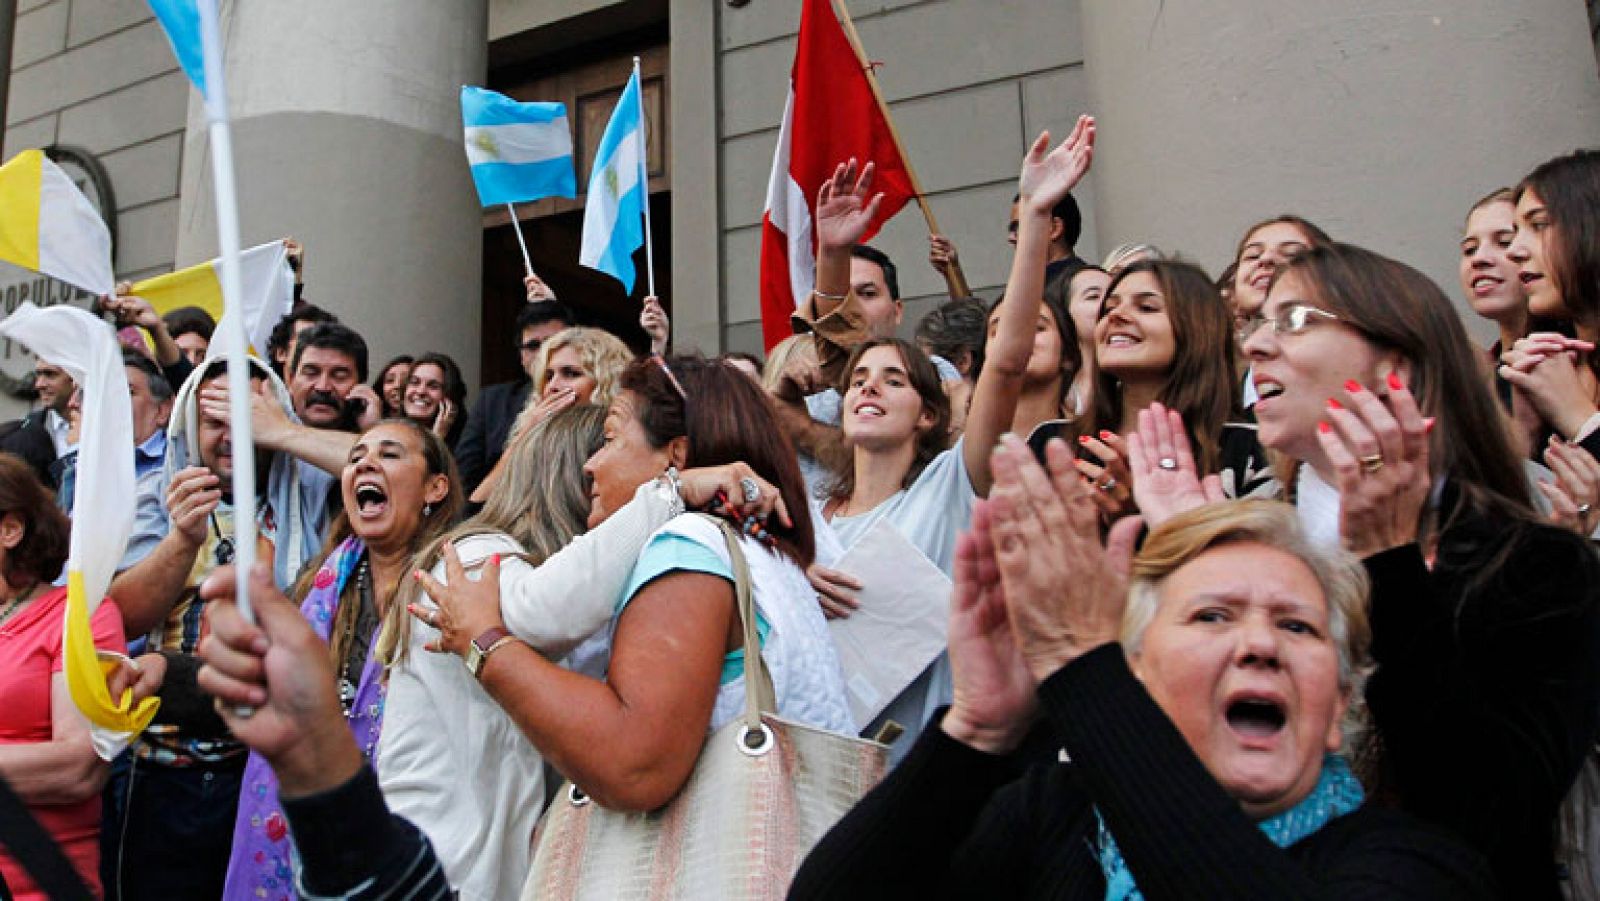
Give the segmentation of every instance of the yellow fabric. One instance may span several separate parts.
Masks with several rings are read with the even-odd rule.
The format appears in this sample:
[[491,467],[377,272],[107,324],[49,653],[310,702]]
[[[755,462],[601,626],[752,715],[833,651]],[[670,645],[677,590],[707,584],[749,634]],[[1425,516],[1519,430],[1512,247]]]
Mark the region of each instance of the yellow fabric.
[[223,297],[218,275],[213,262],[209,261],[188,268],[150,278],[133,285],[132,294],[149,301],[159,315],[163,315],[178,307],[195,306],[206,311],[215,320],[220,320],[223,313]]
[[101,662],[97,656],[90,625],[90,617],[82,573],[76,570],[68,570],[67,617],[64,635],[65,657],[63,666],[71,695],[77,707],[92,724],[117,732],[140,733],[150,723],[159,706],[159,700],[154,697],[146,698],[135,707],[131,702],[131,690],[115,703],[111,699],[107,679],[116,664]]
[[0,258],[31,271],[40,271],[39,234],[43,152],[37,149],[24,151],[0,167]]

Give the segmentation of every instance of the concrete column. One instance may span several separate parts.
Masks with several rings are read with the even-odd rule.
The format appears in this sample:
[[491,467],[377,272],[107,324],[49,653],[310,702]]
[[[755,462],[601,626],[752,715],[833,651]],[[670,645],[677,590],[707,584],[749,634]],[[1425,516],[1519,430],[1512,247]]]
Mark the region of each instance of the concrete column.
[[669,8],[670,36],[670,150],[675,188],[671,198],[673,234],[672,307],[675,350],[697,349],[710,355],[722,351],[722,273],[718,218],[719,198],[715,192],[687,187],[719,184],[717,117],[720,93],[716,73],[716,6],[706,0],[672,0]]
[[[222,14],[244,245],[292,235],[306,244],[305,298],[335,312],[366,337],[374,369],[395,353],[437,351],[454,356],[471,384],[478,383],[482,249],[481,213],[463,152],[458,93],[461,84],[482,83],[486,64],[486,0],[362,0],[329,4],[320,0],[276,0],[270,3],[230,2]],[[177,247],[178,266],[214,257],[217,247],[205,120],[197,98],[191,98],[185,141]]]
[[1257,219],[1288,210],[1322,224],[1335,237],[1396,257],[1427,272],[1466,309],[1456,282],[1456,242],[1468,205],[1495,187],[1513,183],[1546,157],[1600,143],[1600,85],[1583,4],[1562,0],[1343,0],[1289,0],[1268,4],[1213,0],[1082,0],[1083,43],[1092,108],[1100,118],[1095,173],[1100,246],[1141,239],[1183,252],[1215,273],[1227,264],[1243,228]]

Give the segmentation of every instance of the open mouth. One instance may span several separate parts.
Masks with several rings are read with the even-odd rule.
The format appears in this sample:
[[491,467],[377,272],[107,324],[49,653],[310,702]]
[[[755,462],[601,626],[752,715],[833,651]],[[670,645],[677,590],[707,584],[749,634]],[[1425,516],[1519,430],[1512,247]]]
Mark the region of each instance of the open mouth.
[[1282,395],[1285,389],[1281,384],[1269,379],[1257,379],[1255,383],[1257,396],[1259,400],[1269,400]]
[[1501,278],[1485,275],[1476,277],[1472,280],[1471,285],[1472,289],[1476,292],[1486,292],[1504,283]]
[[361,517],[368,518],[380,515],[386,510],[388,498],[386,493],[377,485],[370,483],[364,483],[356,486],[354,491],[357,511]]
[[1523,285],[1528,285],[1542,279],[1543,275],[1539,273],[1519,272],[1519,279]]
[[1225,712],[1228,724],[1236,733],[1249,738],[1269,738],[1279,733],[1286,725],[1286,715],[1281,705],[1277,702],[1261,698],[1241,698],[1229,704]]
[[1108,334],[1104,344],[1108,347],[1127,347],[1136,345],[1142,343],[1140,339],[1131,335],[1120,333]]
[[863,416],[881,417],[886,415],[884,409],[876,404],[868,403],[859,404],[855,409],[855,413],[858,417]]

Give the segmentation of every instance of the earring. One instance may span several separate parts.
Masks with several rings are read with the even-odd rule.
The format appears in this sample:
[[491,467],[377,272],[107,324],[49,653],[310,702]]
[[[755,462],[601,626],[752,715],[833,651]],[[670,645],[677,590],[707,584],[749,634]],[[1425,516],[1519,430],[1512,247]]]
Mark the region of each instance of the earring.
[[424,518],[430,517],[433,510],[432,502],[429,502],[424,504],[423,511],[422,510]]

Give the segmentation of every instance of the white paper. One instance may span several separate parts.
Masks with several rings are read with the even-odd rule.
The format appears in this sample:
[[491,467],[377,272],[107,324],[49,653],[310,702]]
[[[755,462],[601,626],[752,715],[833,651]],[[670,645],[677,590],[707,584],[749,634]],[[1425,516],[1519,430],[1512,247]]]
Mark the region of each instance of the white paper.
[[857,730],[863,729],[945,649],[947,642],[948,610],[952,584],[948,576],[882,518],[831,566],[857,579],[864,587],[856,593],[861,605],[847,618],[831,620],[829,625],[844,673],[849,704]]

